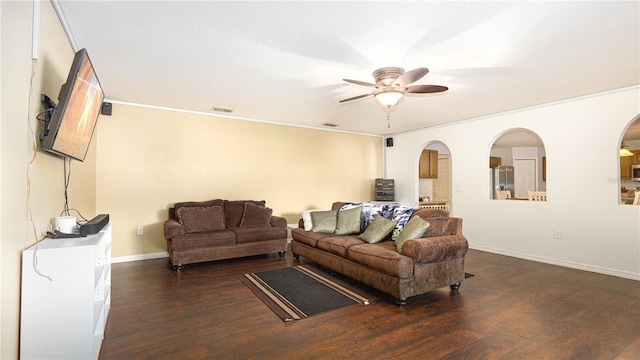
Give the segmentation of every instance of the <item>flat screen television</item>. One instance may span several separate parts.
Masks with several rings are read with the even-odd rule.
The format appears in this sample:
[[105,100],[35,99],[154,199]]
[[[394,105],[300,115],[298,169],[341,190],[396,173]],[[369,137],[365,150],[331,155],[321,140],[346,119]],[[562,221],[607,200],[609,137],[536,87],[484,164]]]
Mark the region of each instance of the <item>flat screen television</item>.
[[104,98],[104,93],[85,48],[75,53],[74,59],[66,81],[62,86],[59,94],[57,107],[46,95],[42,95],[42,100],[45,104],[45,110],[44,129],[40,137],[42,149],[65,157],[69,157],[80,161],[84,160],[90,144]]

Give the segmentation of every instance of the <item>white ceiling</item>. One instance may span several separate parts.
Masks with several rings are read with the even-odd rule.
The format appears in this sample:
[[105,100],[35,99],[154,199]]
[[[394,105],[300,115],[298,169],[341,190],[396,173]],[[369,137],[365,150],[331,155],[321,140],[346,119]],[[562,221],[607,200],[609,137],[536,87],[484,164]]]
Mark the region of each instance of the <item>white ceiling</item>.
[[[214,106],[234,109],[228,116],[323,128],[324,122],[337,124],[336,130],[381,135],[388,135],[634,85],[640,84],[640,1],[471,2],[449,1],[395,2],[243,1],[53,1],[69,32],[74,49],[87,48],[108,100],[211,113]],[[373,82],[372,71],[383,66],[399,66],[408,71],[417,67],[428,67],[431,73],[414,84],[436,84],[450,87],[446,93],[408,96],[391,115],[389,129],[386,116],[372,98],[341,104],[338,100],[370,92],[370,88],[344,83],[343,78]]]

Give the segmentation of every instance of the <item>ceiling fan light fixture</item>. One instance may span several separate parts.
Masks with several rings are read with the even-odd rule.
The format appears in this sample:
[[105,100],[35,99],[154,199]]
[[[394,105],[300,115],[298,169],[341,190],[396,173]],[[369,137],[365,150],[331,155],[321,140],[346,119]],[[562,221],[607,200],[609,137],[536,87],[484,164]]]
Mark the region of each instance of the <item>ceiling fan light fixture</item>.
[[628,146],[623,142],[619,151],[619,156],[622,157],[635,156],[633,155],[635,154],[628,150]]
[[392,108],[396,106],[403,100],[404,94],[402,91],[392,90],[387,91],[383,91],[379,93],[375,94],[375,99],[378,104],[388,109]]

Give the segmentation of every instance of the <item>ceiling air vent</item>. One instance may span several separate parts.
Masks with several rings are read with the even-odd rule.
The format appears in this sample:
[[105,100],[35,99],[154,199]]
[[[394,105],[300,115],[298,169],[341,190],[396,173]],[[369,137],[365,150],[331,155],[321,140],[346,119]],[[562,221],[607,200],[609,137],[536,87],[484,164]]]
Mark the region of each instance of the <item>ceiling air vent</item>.
[[210,109],[215,112],[230,113],[234,110],[233,109],[217,106],[215,106]]
[[332,127],[337,127],[338,125],[339,124],[329,123],[324,123],[323,126]]

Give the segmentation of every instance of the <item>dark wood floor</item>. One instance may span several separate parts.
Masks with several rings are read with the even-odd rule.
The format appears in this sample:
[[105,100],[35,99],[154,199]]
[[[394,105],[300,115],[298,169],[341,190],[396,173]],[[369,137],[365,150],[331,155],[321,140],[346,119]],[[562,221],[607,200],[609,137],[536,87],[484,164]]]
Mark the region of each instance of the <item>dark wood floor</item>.
[[640,282],[470,250],[466,259],[466,271],[475,275],[463,283],[458,294],[451,294],[449,287],[410,299],[406,306],[400,308],[387,296],[366,287],[360,288],[376,298],[370,305],[354,305],[285,324],[238,279],[240,274],[290,266],[298,263],[289,253],[282,259],[277,254],[188,266],[179,273],[169,269],[168,258],[115,264],[112,271],[112,306],[99,359],[379,359],[640,359]]

